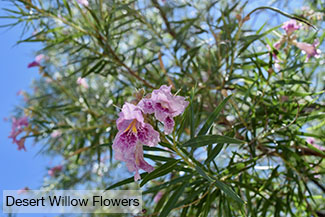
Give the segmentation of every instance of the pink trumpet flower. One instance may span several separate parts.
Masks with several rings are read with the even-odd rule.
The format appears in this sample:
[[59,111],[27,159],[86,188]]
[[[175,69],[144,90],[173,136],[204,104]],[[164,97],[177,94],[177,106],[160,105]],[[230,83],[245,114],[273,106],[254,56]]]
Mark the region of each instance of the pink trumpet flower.
[[125,103],[122,109],[116,122],[118,130],[119,131],[116,136],[113,142],[113,149],[115,152],[115,159],[126,162],[127,167],[130,172],[135,172],[134,180],[138,180],[141,178],[139,174],[139,169],[142,169],[148,172],[152,172],[154,168],[145,161],[143,157],[143,145],[152,146],[157,145],[160,140],[158,131],[157,133],[150,124],[144,122],[144,118],[142,114],[142,111],[139,107],[129,103]]
[[165,134],[169,134],[173,131],[175,123],[174,122],[173,117],[177,116],[184,112],[185,108],[188,106],[189,102],[185,100],[185,98],[181,96],[174,96],[171,92],[171,86],[162,85],[158,90],[154,90],[151,95],[151,98],[147,99],[143,99],[139,102],[139,106],[143,111],[144,113],[149,114],[154,113],[157,120],[158,120],[164,123],[164,128]]
[[319,45],[319,41],[320,40],[316,39],[313,44],[311,44],[303,42],[297,42],[296,45],[297,47],[307,54],[306,63],[312,57],[319,58],[321,53],[321,51],[316,47]]
[[284,22],[282,27],[286,32],[289,35],[291,35],[294,31],[299,29],[300,27],[300,26],[297,22],[296,20],[292,19],[286,22]]

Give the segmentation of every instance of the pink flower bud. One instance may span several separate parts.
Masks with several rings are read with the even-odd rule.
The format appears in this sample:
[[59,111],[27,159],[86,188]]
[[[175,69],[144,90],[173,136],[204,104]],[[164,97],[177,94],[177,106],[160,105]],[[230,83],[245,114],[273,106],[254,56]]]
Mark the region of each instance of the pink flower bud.
[[37,56],[36,56],[34,61],[30,63],[29,63],[27,67],[29,68],[34,67],[38,67],[42,65],[40,65],[41,61],[45,58],[45,55],[41,54]]
[[62,171],[63,167],[62,165],[57,165],[59,166],[56,166],[52,168],[49,170],[48,169],[48,173],[50,176],[54,176],[58,174],[58,173]]
[[88,7],[89,3],[88,0],[77,0],[78,3],[84,6]]
[[89,87],[89,86],[85,78],[83,78],[79,77],[77,80],[77,84],[81,86],[86,89],[90,88]]
[[56,138],[62,135],[62,132],[59,130],[55,130],[51,133],[51,136],[52,138]]
[[301,25],[297,24],[297,21],[293,19],[290,20],[286,22],[284,22],[282,27],[286,32],[289,35],[296,30],[297,30],[301,27],[299,26]]

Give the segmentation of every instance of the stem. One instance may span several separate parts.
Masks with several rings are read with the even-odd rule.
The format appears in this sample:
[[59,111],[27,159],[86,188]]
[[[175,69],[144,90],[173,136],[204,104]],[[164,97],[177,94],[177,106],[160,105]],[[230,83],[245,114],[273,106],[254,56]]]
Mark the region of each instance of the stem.
[[276,12],[280,14],[289,18],[297,20],[304,23],[309,26],[310,26],[316,30],[318,30],[317,28],[306,20],[300,17],[294,16],[280,10],[280,9],[272,7],[266,6],[261,6],[263,7],[259,7],[254,9],[249,13],[247,14],[243,20],[249,19],[251,14],[257,11],[257,10],[261,10],[268,9]]
[[171,146],[172,150],[174,150],[184,161],[189,167],[194,168],[195,168],[195,165],[187,159],[177,147],[176,139],[175,130],[173,132],[173,144],[170,143],[167,139],[165,135],[163,135],[166,142]]

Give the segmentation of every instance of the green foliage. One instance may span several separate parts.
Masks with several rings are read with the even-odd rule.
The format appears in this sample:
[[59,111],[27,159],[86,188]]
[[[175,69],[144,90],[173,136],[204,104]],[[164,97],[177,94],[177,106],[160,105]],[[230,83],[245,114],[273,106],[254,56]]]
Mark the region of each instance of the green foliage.
[[[18,43],[41,42],[44,48],[36,53],[48,56],[39,68],[41,76],[33,85],[35,91],[26,93],[28,99],[17,113],[28,115],[31,124],[26,135],[35,139],[41,153],[62,159],[64,170],[55,177],[46,179],[42,187],[46,189],[66,189],[78,186],[91,189],[142,189],[147,212],[142,215],[167,216],[316,216],[325,209],[325,171],[324,152],[319,147],[325,147],[324,108],[324,56],[318,59],[311,57],[308,63],[304,54],[297,48],[288,43],[276,51],[273,44],[285,34],[278,19],[285,21],[292,17],[303,25],[297,33],[297,41],[311,43],[318,37],[321,45],[325,36],[321,28],[325,23],[314,14],[325,12],[324,4],[316,0],[309,3],[314,12],[287,9],[284,1],[274,1],[281,10],[271,7],[257,7],[252,1],[128,1],[116,1],[92,0],[88,7],[71,0],[11,0],[14,9],[4,8],[14,25],[24,24],[23,38]],[[156,166],[154,172],[141,174],[142,181],[137,183],[126,172],[125,165],[113,159],[112,143],[117,132],[115,121],[124,102],[137,102],[146,94],[164,84],[172,85],[175,93],[186,97],[190,104],[182,115],[175,119],[176,125],[172,137],[160,133],[161,141],[157,147],[144,147],[145,157]],[[87,79],[90,88],[84,88],[76,83],[78,76]],[[157,203],[150,202],[160,190],[164,194]],[[318,147],[307,143],[306,137],[315,137]],[[159,131],[161,124],[148,117],[148,121]],[[55,138],[50,136],[56,129],[63,133]],[[273,53],[281,60],[276,62]]]

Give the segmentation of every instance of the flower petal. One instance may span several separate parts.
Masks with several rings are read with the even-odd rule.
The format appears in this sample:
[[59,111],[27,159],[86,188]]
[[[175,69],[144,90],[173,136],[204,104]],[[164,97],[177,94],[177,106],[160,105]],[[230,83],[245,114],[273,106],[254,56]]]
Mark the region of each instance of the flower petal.
[[159,133],[153,129],[153,127],[149,124],[145,123],[144,127],[139,127],[138,130],[138,137],[140,142],[145,145],[150,146],[156,146],[160,141]]

